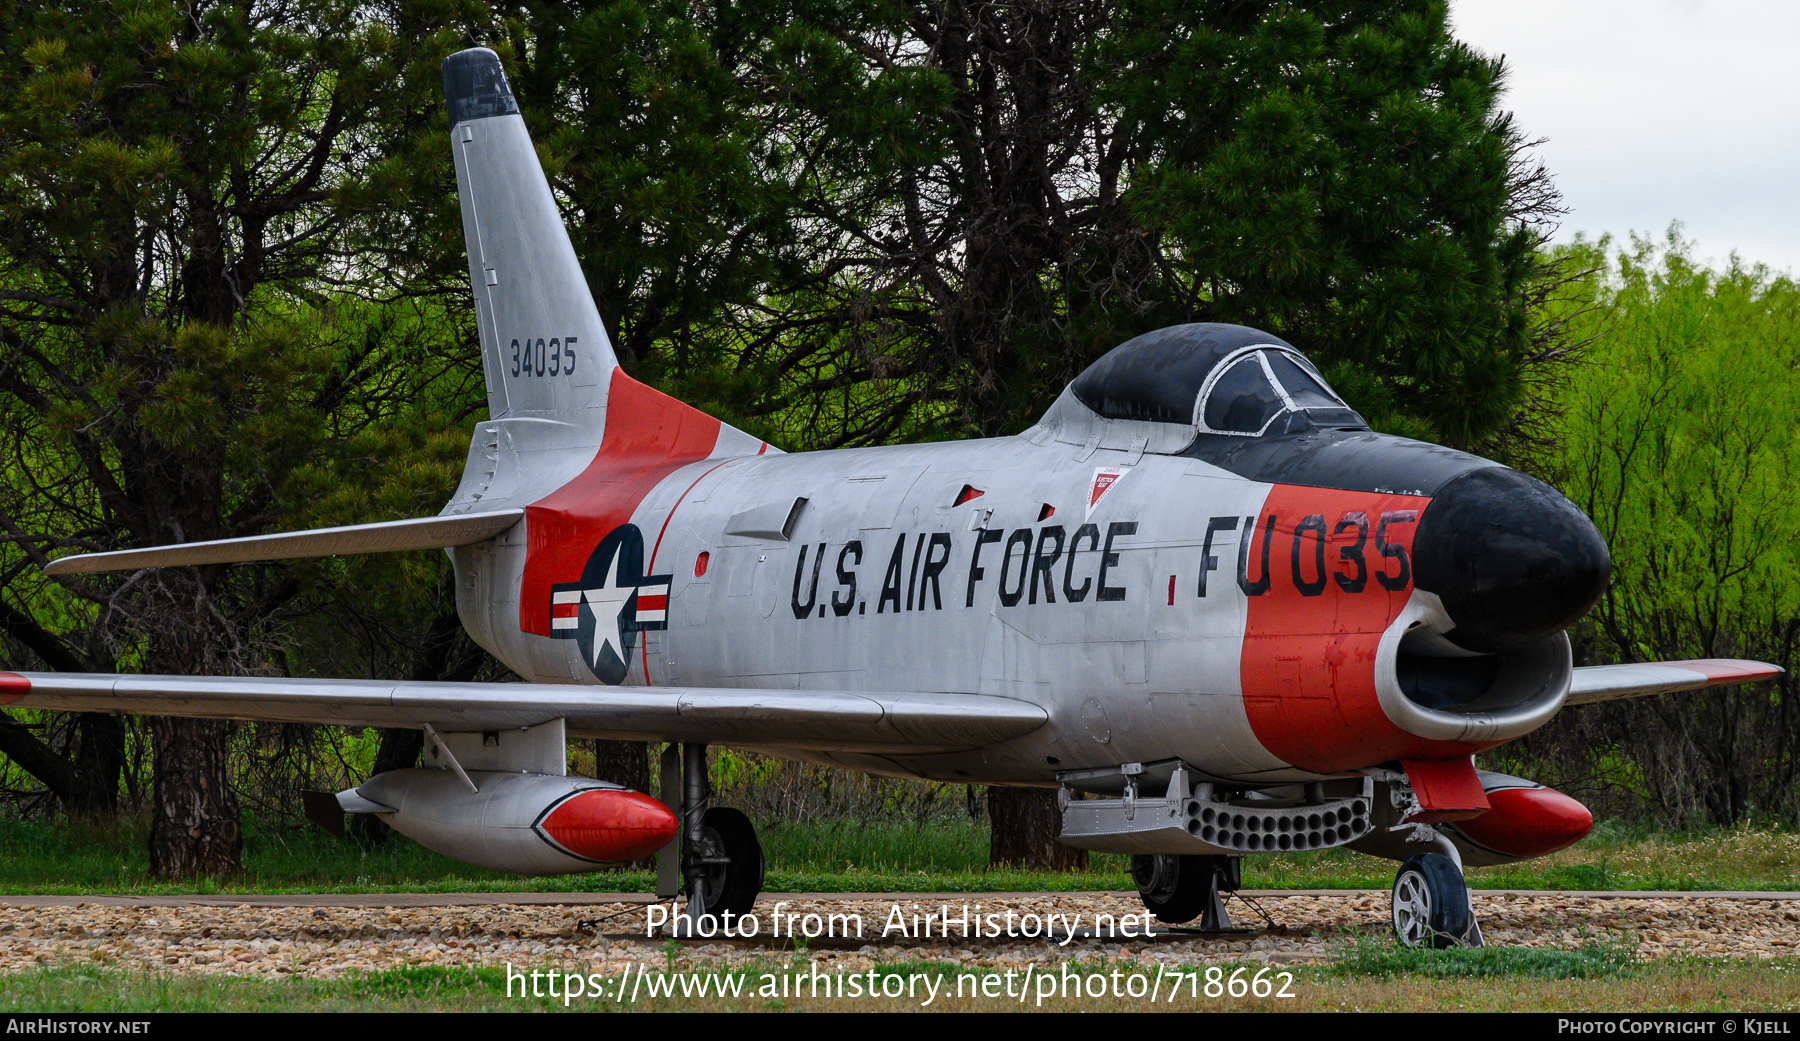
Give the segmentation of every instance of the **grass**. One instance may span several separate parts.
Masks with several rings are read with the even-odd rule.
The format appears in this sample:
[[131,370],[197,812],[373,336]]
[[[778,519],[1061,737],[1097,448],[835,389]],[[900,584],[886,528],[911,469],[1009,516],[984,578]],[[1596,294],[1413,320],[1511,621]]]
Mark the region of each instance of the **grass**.
[[[1154,963],[1125,961],[1069,964],[1070,972],[1085,982],[1104,977],[1103,996],[1037,993],[1047,974],[1062,975],[1063,965],[1041,965],[1023,1001],[1004,992],[1024,985],[1023,966],[1012,966],[1012,980],[995,980],[993,997],[981,997],[980,982],[1008,971],[917,960],[890,961],[856,973],[864,982],[912,997],[780,995],[779,980],[808,970],[803,957],[771,958],[728,969],[682,971],[691,984],[741,980],[740,996],[640,997],[623,1003],[614,995],[569,1000],[569,1011],[858,1011],[919,1009],[933,980],[939,988],[932,1010],[1117,1011],[1174,1010],[1309,1011],[1793,1011],[1800,1008],[1800,968],[1795,963],[1676,959],[1642,962],[1606,944],[1567,953],[1498,948],[1479,951],[1400,951],[1364,942],[1324,964],[1283,968],[1246,964],[1201,968],[1200,976],[1182,980],[1173,1000],[1165,977],[1158,1002],[1130,994],[1131,975],[1154,982],[1159,971]],[[354,975],[332,980],[281,980],[146,973],[84,965],[61,965],[0,977],[0,1012],[517,1011],[564,1011],[562,998],[522,996],[517,981],[510,997],[504,967],[418,967]],[[1259,971],[1272,986],[1269,996],[1230,996],[1222,985],[1233,978],[1252,980]],[[1217,996],[1205,994],[1208,978],[1219,981]],[[514,966],[524,972],[548,966]]]
[[[423,849],[400,835],[374,849],[339,840],[311,828],[255,834],[247,843],[244,875],[229,880],[178,884],[150,882],[142,827],[97,828],[59,823],[0,821],[0,893],[125,894],[363,892],[648,892],[652,876],[643,870],[532,878],[473,868]],[[1130,890],[1124,856],[1095,855],[1086,871],[1062,873],[987,869],[987,828],[963,818],[925,824],[781,823],[759,831],[769,867],[764,889],[777,892],[930,891],[956,892]],[[1800,890],[1800,836],[1791,831],[1744,829],[1676,836],[1602,824],[1584,843],[1544,859],[1506,867],[1470,869],[1472,887],[1535,889]],[[1250,888],[1386,888],[1393,882],[1392,863],[1343,850],[1246,858],[1244,882]]]
[[1634,947],[1620,939],[1594,940],[1575,950],[1494,946],[1481,948],[1411,949],[1399,946],[1391,940],[1364,938],[1354,942],[1329,965],[1330,973],[1345,978],[1370,977],[1380,979],[1411,977],[1438,979],[1526,978],[1550,980],[1616,978],[1640,974],[1647,968]]

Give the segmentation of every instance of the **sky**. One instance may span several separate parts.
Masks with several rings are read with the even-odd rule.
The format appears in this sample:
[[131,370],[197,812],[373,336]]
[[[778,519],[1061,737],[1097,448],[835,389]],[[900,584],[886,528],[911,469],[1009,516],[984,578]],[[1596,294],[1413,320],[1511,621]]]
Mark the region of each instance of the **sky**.
[[1537,149],[1570,209],[1555,239],[1637,232],[1661,239],[1672,221],[1680,220],[1695,257],[1720,267],[1734,250],[1742,259],[1800,275],[1800,1],[1777,0],[1450,0],[1454,36],[1488,55],[1504,55],[1509,72],[1504,105],[1527,137],[1549,139]]

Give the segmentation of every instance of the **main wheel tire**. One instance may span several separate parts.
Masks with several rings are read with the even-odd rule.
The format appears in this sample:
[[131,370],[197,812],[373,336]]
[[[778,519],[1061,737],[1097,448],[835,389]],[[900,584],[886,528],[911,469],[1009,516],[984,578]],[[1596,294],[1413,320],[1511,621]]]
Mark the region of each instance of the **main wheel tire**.
[[702,856],[724,858],[728,863],[707,865],[698,870],[696,879],[705,913],[717,916],[728,912],[737,917],[750,912],[761,889],[764,878],[764,859],[753,825],[740,810],[721,807],[706,810],[703,819],[703,843]]
[[1199,855],[1156,854],[1131,856],[1131,873],[1145,907],[1161,921],[1167,924],[1182,924],[1192,920],[1203,912],[1209,898],[1210,883],[1215,869],[1210,857]]
[[1473,931],[1473,919],[1466,885],[1461,872],[1447,856],[1433,853],[1416,855],[1405,862],[1397,873],[1392,893],[1392,923],[1397,938],[1403,946],[1445,948],[1466,943]]

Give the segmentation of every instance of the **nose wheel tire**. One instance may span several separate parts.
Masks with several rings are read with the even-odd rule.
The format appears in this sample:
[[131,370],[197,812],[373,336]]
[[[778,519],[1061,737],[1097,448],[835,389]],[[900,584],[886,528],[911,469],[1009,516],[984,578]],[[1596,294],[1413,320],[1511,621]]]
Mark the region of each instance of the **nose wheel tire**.
[[718,807],[705,810],[700,848],[694,851],[695,863],[692,880],[706,914],[717,916],[728,912],[737,917],[751,912],[764,880],[764,858],[752,824],[742,812],[733,808]]
[[1392,923],[1397,938],[1403,946],[1444,948],[1471,943],[1477,933],[1465,882],[1459,869],[1449,858],[1440,854],[1419,854],[1407,860],[1398,871],[1392,893]]

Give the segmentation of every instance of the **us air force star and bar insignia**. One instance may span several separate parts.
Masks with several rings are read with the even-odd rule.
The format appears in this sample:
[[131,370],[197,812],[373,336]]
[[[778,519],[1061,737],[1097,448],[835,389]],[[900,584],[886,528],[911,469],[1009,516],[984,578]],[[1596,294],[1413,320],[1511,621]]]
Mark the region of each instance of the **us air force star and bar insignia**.
[[609,532],[590,554],[579,581],[552,584],[550,627],[553,637],[578,640],[584,661],[599,680],[608,684],[621,684],[625,679],[638,632],[666,629],[668,596],[672,575],[648,576],[643,575],[644,541],[639,527],[625,523]]

